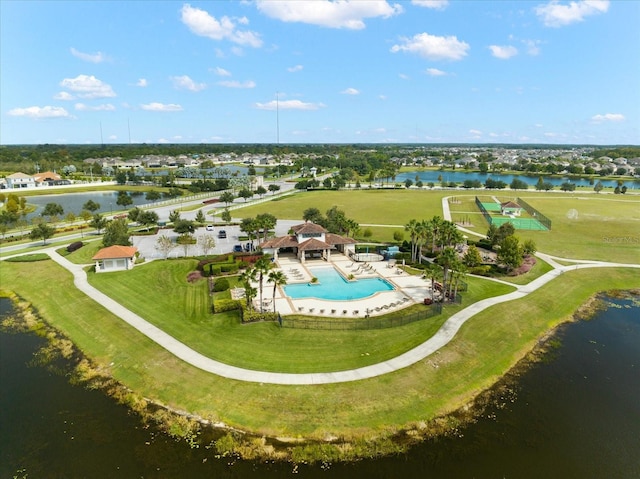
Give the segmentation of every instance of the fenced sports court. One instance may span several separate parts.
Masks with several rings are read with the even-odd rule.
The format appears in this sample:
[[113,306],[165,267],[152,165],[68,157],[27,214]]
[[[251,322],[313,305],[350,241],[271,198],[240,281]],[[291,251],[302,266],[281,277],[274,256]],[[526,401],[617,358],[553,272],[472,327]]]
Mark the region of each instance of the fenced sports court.
[[505,223],[511,223],[515,229],[546,231],[551,230],[551,220],[534,208],[521,198],[517,198],[517,204],[521,207],[523,211],[520,216],[502,214],[502,205],[495,201],[481,201],[476,195],[475,200],[476,204],[482,213],[488,224],[498,227]]

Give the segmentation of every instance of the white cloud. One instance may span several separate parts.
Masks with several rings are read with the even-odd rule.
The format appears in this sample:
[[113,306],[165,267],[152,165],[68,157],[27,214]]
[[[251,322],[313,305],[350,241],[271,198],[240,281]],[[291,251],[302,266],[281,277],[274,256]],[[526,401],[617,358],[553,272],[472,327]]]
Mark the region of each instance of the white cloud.
[[609,0],[582,0],[572,1],[567,4],[562,4],[557,0],[553,0],[546,4],[537,6],[534,11],[546,27],[559,27],[582,21],[588,16],[607,12],[609,5]]
[[304,67],[301,65],[295,65],[295,66],[287,68],[287,71],[294,73],[295,72],[301,71]]
[[537,56],[540,52],[540,48],[539,46],[542,42],[539,40],[523,40],[523,43],[526,45],[527,49],[527,53],[532,56]]
[[263,110],[274,110],[278,109],[283,110],[316,110],[325,107],[325,105],[321,103],[306,103],[299,100],[291,100],[279,101],[273,100],[266,103],[255,103],[254,106],[255,108]]
[[439,36],[431,35],[427,33],[415,34],[412,38],[401,38],[402,44],[395,45],[391,48],[391,52],[396,53],[400,51],[415,53],[425,58],[432,60],[459,60],[466,56],[470,47],[466,42],[460,41],[454,36],[443,37]]
[[191,7],[189,4],[184,4],[181,10],[181,20],[194,34],[216,40],[227,40],[240,45],[244,45],[257,48],[262,46],[262,40],[259,34],[248,30],[244,31],[237,29],[236,22],[244,25],[246,19],[237,20],[224,16],[219,20],[212,16],[207,12],[198,8]]
[[72,55],[84,61],[95,63],[100,63],[107,60],[107,56],[101,52],[91,53],[83,53],[72,47],[71,46],[70,51]]
[[469,130],[469,133],[475,136],[479,136],[482,135],[482,131],[474,129],[470,129],[472,130]]
[[623,114],[615,113],[607,113],[605,114],[599,114],[595,115],[590,119],[594,122],[599,123],[607,121],[610,122],[620,122],[625,120],[625,116]]
[[488,47],[491,51],[493,56],[500,59],[508,59],[516,55],[517,55],[518,51],[516,47],[510,46],[506,46],[492,45]]
[[76,98],[68,92],[62,91],[58,93],[52,97],[57,100],[68,101],[73,100]]
[[117,136],[115,135],[110,135],[108,138],[108,139],[114,141],[112,140],[117,140]]
[[148,82],[145,78],[141,78],[136,82],[136,86],[141,87],[146,87],[148,86]]
[[360,91],[354,88],[352,88],[350,87],[340,92],[341,94],[354,95],[359,95],[360,93]]
[[157,102],[153,102],[148,104],[142,104],[141,107],[143,110],[150,111],[173,112],[176,111],[182,111],[183,109],[181,105],[177,104],[164,104]]
[[325,0],[303,1],[275,0],[257,0],[257,8],[265,15],[286,22],[296,22],[305,23],[332,28],[343,28],[356,30],[365,28],[364,19],[378,17],[387,18],[401,13],[403,9],[401,5],[397,4],[390,5],[386,0],[347,0],[333,1]]
[[80,74],[75,78],[68,78],[61,81],[60,86],[69,90],[77,94],[78,97],[83,98],[100,98],[115,97],[116,95],[111,86],[105,83],[93,76],[84,75]]
[[443,71],[436,68],[428,68],[426,71],[427,74],[431,76],[443,76],[447,75],[447,73]]
[[250,80],[242,82],[240,82],[236,80],[231,80],[227,81],[221,81],[217,83],[218,85],[229,88],[241,88],[248,89],[253,88],[257,85],[256,84],[255,82]]
[[202,90],[206,88],[206,83],[197,83],[188,76],[183,74],[182,76],[178,76],[170,77],[173,83],[175,89],[185,89],[193,92],[197,92]]
[[228,71],[220,67],[216,67],[214,71],[215,74],[219,76],[226,77],[233,75]]
[[449,0],[412,0],[411,4],[418,6],[434,9],[443,10],[448,6]]
[[401,79],[405,80],[409,80],[411,78],[408,75],[401,73],[398,75]]
[[379,99],[385,101],[383,100],[387,100],[387,96],[382,94],[378,96]]
[[74,107],[79,111],[113,111],[116,109],[114,105],[110,104],[105,104],[93,106],[88,105],[81,103],[76,103]]
[[63,107],[43,106],[45,107],[31,106],[33,107],[21,108],[14,108],[7,113],[12,116],[19,116],[38,119],[59,118],[71,118],[71,116]]

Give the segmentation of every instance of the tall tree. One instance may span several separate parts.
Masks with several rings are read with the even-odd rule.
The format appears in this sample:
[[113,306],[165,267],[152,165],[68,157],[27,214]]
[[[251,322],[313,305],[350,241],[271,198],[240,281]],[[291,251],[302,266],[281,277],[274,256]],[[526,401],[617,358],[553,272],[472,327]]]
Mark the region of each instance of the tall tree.
[[259,291],[259,300],[260,308],[262,308],[263,302],[263,285],[265,277],[273,265],[268,257],[263,256],[255,262],[254,267],[256,271],[258,281]]
[[516,236],[511,235],[504,238],[501,242],[497,257],[499,261],[506,265],[508,271],[511,271],[521,265],[523,260],[522,249]]
[[43,239],[43,245],[46,245],[46,240],[52,237],[55,232],[55,228],[44,223],[40,223],[31,231],[30,236],[31,239]]
[[82,209],[86,210],[92,213],[99,210],[101,205],[98,203],[90,199],[91,200],[89,200],[83,204]]
[[102,229],[107,225],[108,221],[106,218],[105,218],[100,214],[95,214],[92,219],[89,225],[97,230],[98,234],[100,234]]
[[[458,258],[456,253],[454,249],[450,247],[445,247],[440,253],[435,261],[442,267],[443,273],[443,296],[448,290],[448,284],[450,280],[450,271],[455,268],[458,262]],[[444,299],[446,300],[446,296]]]
[[129,246],[131,243],[129,237],[130,237],[129,233],[127,220],[123,218],[119,219],[116,219],[109,222],[106,227],[102,242],[104,247],[115,245]]
[[235,196],[232,192],[228,191],[225,191],[220,195],[219,200],[226,204],[227,205],[231,203],[235,200]]
[[416,219],[412,219],[404,226],[404,230],[409,234],[411,246],[411,261],[414,262],[416,261],[417,251],[417,240],[419,232],[419,223]]
[[170,251],[176,246],[172,239],[165,235],[161,235],[156,241],[155,245],[155,249],[159,251],[166,260]]
[[273,270],[269,271],[268,280],[270,282],[273,284],[273,293],[272,298],[273,312],[276,313],[275,297],[278,285],[279,286],[285,285],[287,282],[287,278],[285,274],[281,271],[273,269]]

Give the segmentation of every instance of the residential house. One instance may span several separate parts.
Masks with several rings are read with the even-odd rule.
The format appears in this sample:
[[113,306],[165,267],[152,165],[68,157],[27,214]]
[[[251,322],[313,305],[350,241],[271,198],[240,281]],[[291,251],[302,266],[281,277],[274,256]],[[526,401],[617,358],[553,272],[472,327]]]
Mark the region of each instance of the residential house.
[[32,188],[36,187],[36,182],[33,176],[32,176],[19,172],[6,176],[6,184],[8,189]]

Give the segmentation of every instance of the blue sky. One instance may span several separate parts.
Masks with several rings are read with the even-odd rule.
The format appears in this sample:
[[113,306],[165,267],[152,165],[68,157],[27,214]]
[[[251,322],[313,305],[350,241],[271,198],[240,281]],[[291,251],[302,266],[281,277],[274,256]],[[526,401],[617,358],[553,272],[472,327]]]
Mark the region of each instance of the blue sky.
[[147,1],[26,1],[0,0],[0,144],[63,143],[290,143],[505,143],[640,144],[640,2],[595,0],[470,1],[440,0],[388,1],[344,0],[161,2]]

